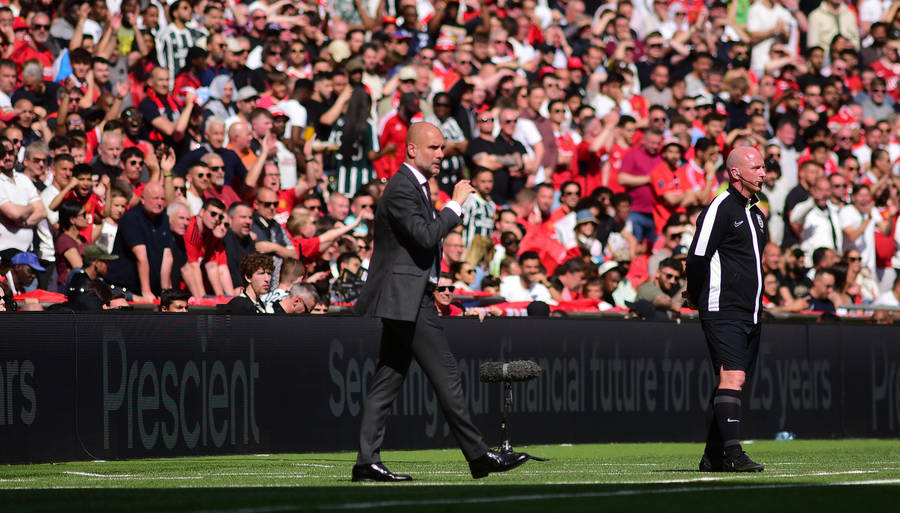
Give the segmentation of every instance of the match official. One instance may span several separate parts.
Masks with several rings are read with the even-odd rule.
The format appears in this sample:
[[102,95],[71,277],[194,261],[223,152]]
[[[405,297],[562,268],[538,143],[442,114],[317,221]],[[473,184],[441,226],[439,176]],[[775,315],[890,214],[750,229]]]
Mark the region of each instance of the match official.
[[763,280],[761,255],[767,242],[767,226],[763,213],[755,204],[765,173],[762,155],[755,148],[741,147],[732,151],[727,158],[726,165],[730,183],[728,189],[717,195],[697,220],[697,228],[687,260],[687,299],[697,307],[713,365],[719,375],[719,384],[712,397],[706,448],[699,465],[700,471],[760,472],[764,466],[752,461],[743,451],[740,444],[740,427],[742,419],[741,391],[747,375],[752,371],[758,352],[761,331],[760,316],[762,309],[761,296]]
[[357,313],[382,319],[382,335],[378,365],[364,403],[357,462],[352,471],[352,481],[410,481],[410,475],[392,473],[382,463],[380,453],[388,414],[406,376],[411,360],[415,358],[431,383],[450,428],[470,466],[473,477],[478,478],[517,467],[528,459],[528,455],[516,453],[498,453],[489,450],[477,428],[471,420],[462,389],[457,361],[451,352],[434,304],[434,294],[440,274],[441,240],[461,222],[461,204],[475,191],[468,180],[459,180],[453,190],[452,199],[438,213],[432,205],[428,179],[440,172],[444,149],[444,138],[439,128],[429,123],[414,123],[408,131],[405,149],[405,162],[389,182],[377,207],[374,229],[374,249],[368,277],[356,305]]

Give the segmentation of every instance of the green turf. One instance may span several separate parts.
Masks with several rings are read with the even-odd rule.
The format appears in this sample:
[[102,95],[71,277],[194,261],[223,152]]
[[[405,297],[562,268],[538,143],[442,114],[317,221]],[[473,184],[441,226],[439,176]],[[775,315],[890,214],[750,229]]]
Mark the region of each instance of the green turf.
[[41,511],[230,511],[243,513],[322,510],[381,511],[541,512],[576,511],[841,511],[895,511],[900,500],[900,443],[894,440],[760,441],[744,447],[750,455],[767,466],[762,474],[700,474],[696,469],[702,447],[698,444],[627,444],[529,447],[520,449],[552,459],[548,462],[530,462],[515,471],[473,481],[462,457],[456,449],[384,453],[385,463],[394,471],[411,473],[416,481],[408,484],[359,484],[348,481],[354,457],[353,453],[258,455],[0,466],[0,511],[20,512]]

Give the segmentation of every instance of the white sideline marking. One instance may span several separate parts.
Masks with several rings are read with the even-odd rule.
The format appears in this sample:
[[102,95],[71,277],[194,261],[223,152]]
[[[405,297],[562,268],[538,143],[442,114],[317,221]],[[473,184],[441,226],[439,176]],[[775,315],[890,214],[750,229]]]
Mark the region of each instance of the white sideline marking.
[[137,475],[129,474],[102,474],[85,472],[75,471],[63,471],[62,474],[76,475],[90,477],[112,478],[116,479],[129,478],[137,478]]

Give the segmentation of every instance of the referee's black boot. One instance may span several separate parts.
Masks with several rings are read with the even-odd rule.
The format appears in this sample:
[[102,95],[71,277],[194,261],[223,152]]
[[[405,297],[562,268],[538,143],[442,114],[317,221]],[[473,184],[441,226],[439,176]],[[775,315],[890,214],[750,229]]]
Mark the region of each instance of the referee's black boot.
[[764,470],[764,466],[753,461],[747,456],[745,452],[740,451],[740,453],[733,457],[725,456],[723,463],[723,470],[729,472],[761,472]]
[[699,472],[722,472],[724,468],[724,456],[711,456],[705,452],[699,463]]
[[372,481],[377,482],[397,482],[412,481],[411,476],[404,474],[396,474],[388,470],[382,463],[378,462],[379,463],[361,464],[355,465],[352,470],[352,482],[359,482]]
[[513,469],[526,462],[529,458],[528,454],[512,452],[499,453],[494,451],[489,450],[487,453],[469,463],[470,468],[473,478],[477,479],[485,477],[490,473],[501,472],[505,472]]

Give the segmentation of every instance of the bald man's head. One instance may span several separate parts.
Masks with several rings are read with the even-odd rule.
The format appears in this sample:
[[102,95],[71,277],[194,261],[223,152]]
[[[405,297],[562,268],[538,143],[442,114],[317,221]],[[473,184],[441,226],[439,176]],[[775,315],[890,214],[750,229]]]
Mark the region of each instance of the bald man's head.
[[745,196],[749,197],[753,194],[760,191],[765,175],[765,169],[762,156],[756,148],[752,147],[740,147],[733,150],[728,156],[726,160],[726,165],[729,175],[729,180],[734,187]]
[[428,178],[436,175],[440,171],[444,148],[444,139],[440,129],[431,123],[419,122],[411,125],[407,133],[406,163],[412,166]]
[[162,184],[158,182],[149,182],[144,188],[141,195],[141,202],[143,207],[147,213],[154,217],[162,212],[166,206],[165,192]]

